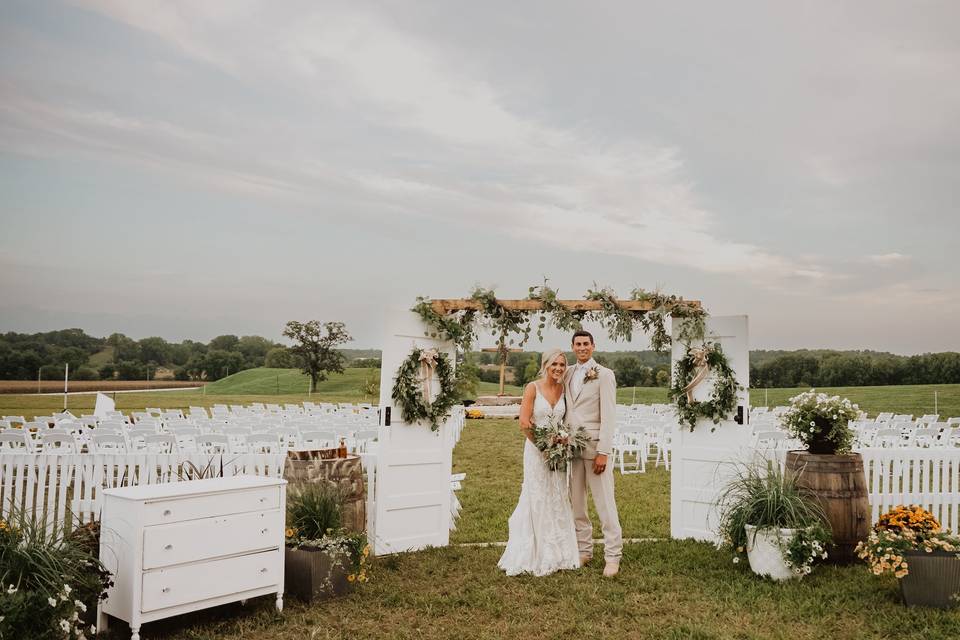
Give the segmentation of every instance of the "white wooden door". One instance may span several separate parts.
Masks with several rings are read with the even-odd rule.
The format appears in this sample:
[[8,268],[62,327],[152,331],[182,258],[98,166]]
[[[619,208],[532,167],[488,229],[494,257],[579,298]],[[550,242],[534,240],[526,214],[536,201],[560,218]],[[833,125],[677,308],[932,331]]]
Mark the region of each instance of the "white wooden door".
[[[407,424],[391,397],[395,374],[402,361],[407,358],[414,347],[435,347],[455,359],[455,350],[452,342],[429,338],[424,335],[427,327],[418,316],[407,309],[395,309],[387,314],[387,334],[383,343],[380,404],[381,408],[379,442],[377,453],[375,516],[373,526],[374,552],[379,555],[420,549],[430,546],[445,546],[449,543],[452,454],[451,430],[449,424],[443,424],[438,432],[431,431],[429,424]],[[435,380],[433,387],[435,394],[439,385]]]
[[[748,319],[746,315],[711,317],[707,318],[707,341],[719,343],[743,389],[740,393],[738,404],[743,407],[743,426],[734,421],[735,414],[717,424],[709,420],[700,420],[692,434],[687,425],[680,425],[673,441],[673,459],[671,471],[671,536],[675,538],[690,538],[713,542],[717,541],[718,520],[715,505],[718,495],[733,471],[733,463],[745,461],[748,457],[751,431],[749,425],[749,360]],[[712,376],[700,383],[693,393],[696,400],[703,400],[709,397],[713,384]],[[679,324],[675,324],[672,357],[672,364],[685,355],[685,347],[675,338]]]

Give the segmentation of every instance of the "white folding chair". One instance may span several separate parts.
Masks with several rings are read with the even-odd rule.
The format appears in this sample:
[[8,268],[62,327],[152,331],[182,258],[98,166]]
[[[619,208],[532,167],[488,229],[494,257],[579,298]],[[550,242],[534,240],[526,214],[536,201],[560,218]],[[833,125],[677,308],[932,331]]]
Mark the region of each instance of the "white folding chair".
[[33,443],[28,433],[20,429],[11,429],[0,432],[0,452],[15,453],[33,453]]
[[78,452],[77,446],[74,437],[70,434],[45,432],[40,434],[40,441],[43,453],[66,454],[74,454]]
[[205,454],[221,454],[230,453],[230,441],[226,435],[218,434],[204,434],[196,438],[198,452]]
[[254,453],[271,454],[282,453],[285,448],[283,445],[281,436],[268,433],[256,433],[251,435],[245,436],[245,445],[247,453]]
[[99,429],[91,435],[90,445],[91,453],[106,453],[115,454],[127,452],[127,443],[125,439],[122,435],[114,433],[101,433]]
[[148,453],[163,454],[171,454],[177,452],[177,438],[172,434],[158,434],[146,435],[143,440],[144,448]]

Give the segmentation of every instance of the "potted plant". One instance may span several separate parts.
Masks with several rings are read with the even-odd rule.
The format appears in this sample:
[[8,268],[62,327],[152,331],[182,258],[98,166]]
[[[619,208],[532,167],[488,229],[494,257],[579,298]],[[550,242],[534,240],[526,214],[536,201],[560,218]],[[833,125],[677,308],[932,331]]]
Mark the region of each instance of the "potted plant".
[[827,516],[832,534],[829,551],[832,562],[847,563],[856,561],[855,547],[858,543],[866,538],[869,531],[870,511],[866,479],[861,455],[850,451],[853,441],[853,433],[848,424],[860,415],[859,407],[847,399],[816,392],[812,390],[791,398],[791,406],[782,418],[783,424],[794,438],[798,439],[807,447],[807,451],[789,451],[786,457],[786,469],[798,476],[799,485],[816,497]]
[[366,561],[369,551],[365,534],[342,530],[342,505],[339,493],[328,483],[310,483],[293,488],[288,492],[285,561],[285,591],[306,602],[341,595],[349,590],[351,583],[366,582]]
[[928,606],[946,609],[960,605],[960,536],[941,530],[940,524],[930,512],[916,505],[905,506],[899,505],[881,516],[868,538],[857,547],[857,555],[865,561],[876,576],[891,572],[898,580],[904,603],[908,606]]
[[742,466],[723,490],[719,502],[721,547],[730,548],[734,553],[733,563],[739,563],[745,553],[754,573],[779,581],[802,577],[810,573],[814,564],[827,557],[826,545],[830,537],[824,525],[824,515],[817,502],[798,485],[796,474],[782,471],[777,462]]

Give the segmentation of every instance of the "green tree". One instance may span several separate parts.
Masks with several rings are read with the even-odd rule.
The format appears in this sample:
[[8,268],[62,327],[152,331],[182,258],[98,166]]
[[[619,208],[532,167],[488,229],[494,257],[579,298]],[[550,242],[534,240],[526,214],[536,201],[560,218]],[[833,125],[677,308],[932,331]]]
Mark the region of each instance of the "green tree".
[[669,386],[670,378],[670,373],[665,369],[659,369],[656,373],[655,378],[656,386],[661,387],[665,387]]
[[164,339],[160,337],[150,337],[139,340],[140,357],[138,358],[143,362],[153,362],[159,364],[165,364],[170,362],[172,350],[170,344]]
[[238,351],[228,351],[220,349],[210,349],[203,359],[203,368],[206,380],[218,380],[243,369],[244,361],[243,355]]
[[277,346],[268,351],[264,360],[264,366],[271,368],[285,368],[283,369],[297,368],[296,356],[287,347]]
[[113,333],[107,339],[106,344],[113,347],[113,361],[118,362],[126,360],[140,360],[139,343],[120,333]]
[[210,350],[235,351],[238,349],[240,340],[236,335],[228,334],[218,336],[210,341],[208,347]]
[[458,396],[462,399],[475,398],[478,392],[478,387],[480,380],[480,369],[476,362],[475,355],[469,352],[465,354],[463,361],[459,363],[456,369],[456,388]]
[[335,348],[352,340],[343,322],[327,322],[322,324],[318,321],[312,320],[305,323],[289,320],[282,334],[296,343],[289,349],[297,356],[302,371],[310,376],[314,389],[320,381],[325,381],[329,372],[343,373],[344,355]]
[[251,368],[264,366],[267,353],[276,346],[275,343],[260,336],[242,336],[237,345],[237,349],[242,353],[246,361],[247,367]]

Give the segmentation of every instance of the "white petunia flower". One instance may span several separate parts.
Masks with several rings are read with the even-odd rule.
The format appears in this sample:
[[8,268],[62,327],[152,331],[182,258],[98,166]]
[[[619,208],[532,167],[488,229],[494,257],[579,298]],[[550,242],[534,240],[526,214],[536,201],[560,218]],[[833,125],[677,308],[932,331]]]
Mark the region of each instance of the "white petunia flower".
[[7,594],[12,594],[17,592],[17,588],[15,585],[11,584],[8,588],[7,590]]
[[61,619],[59,623],[59,625],[64,632],[69,632],[71,627],[70,623],[66,620],[65,619]]
[[56,599],[52,597],[48,597],[48,602],[51,607],[56,607],[57,603]]
[[77,608],[81,611],[85,612],[87,609],[86,605],[81,601],[78,600],[74,600],[74,603]]

